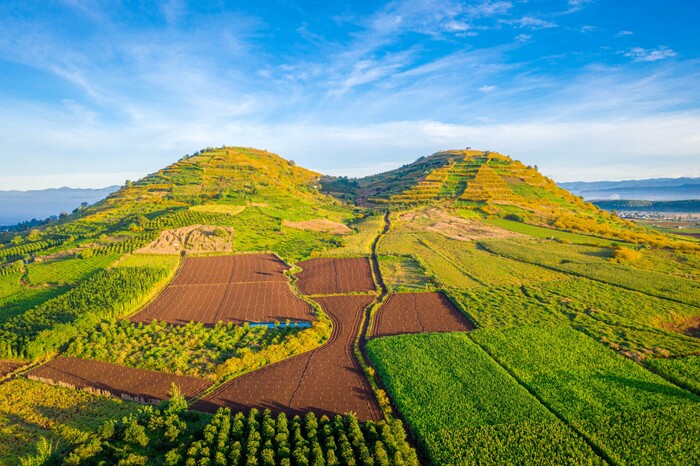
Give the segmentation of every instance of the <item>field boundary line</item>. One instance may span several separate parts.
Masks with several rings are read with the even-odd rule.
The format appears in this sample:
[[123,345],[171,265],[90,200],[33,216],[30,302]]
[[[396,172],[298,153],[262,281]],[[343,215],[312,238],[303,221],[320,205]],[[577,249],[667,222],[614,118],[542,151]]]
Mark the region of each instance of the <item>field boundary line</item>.
[[509,256],[495,252],[481,242],[475,242],[478,248],[496,256],[517,261],[523,263],[537,266],[557,272],[563,273],[574,277],[585,278],[596,282],[626,290],[639,293],[653,298],[662,299],[700,309],[700,305],[689,303],[672,298],[657,295],[647,292],[619,284],[607,282],[601,279],[588,276],[578,273],[558,268],[554,266],[543,264]]
[[566,420],[558,411],[553,408],[536,393],[532,390],[530,386],[522,380],[507,366],[469,335],[470,332],[466,332],[467,336],[492,360],[497,364],[505,371],[521,386],[543,406],[565,425],[568,427],[586,442],[596,454],[609,464],[615,466],[621,464],[612,459],[609,453],[592,440],[591,438],[580,429]]
[[164,278],[161,283],[156,283],[152,291],[130,312],[122,315],[116,319],[129,319],[145,309],[152,302],[175,280],[180,273],[183,263],[183,257],[179,255],[178,264],[174,271],[171,271],[169,275]]

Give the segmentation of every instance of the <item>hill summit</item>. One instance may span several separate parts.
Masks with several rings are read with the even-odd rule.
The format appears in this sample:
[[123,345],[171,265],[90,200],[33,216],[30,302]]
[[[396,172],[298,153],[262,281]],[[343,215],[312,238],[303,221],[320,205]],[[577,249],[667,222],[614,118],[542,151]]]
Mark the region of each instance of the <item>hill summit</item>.
[[323,191],[365,207],[386,208],[401,210],[424,206],[437,206],[455,211],[461,216],[470,218],[499,217],[535,225],[616,239],[628,242],[660,245],[664,242],[661,236],[627,221],[622,220],[560,187],[551,179],[541,174],[536,167],[526,165],[505,155],[496,152],[466,149],[442,151],[418,159],[414,162],[390,171],[358,179],[322,178]]

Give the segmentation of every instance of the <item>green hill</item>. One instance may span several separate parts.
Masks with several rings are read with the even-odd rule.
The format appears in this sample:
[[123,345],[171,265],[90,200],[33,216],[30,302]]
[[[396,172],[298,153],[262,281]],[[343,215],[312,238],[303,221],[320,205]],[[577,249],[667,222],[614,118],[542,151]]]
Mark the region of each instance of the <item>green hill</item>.
[[496,152],[472,150],[437,152],[391,171],[354,180],[343,178],[322,178],[323,191],[364,206],[402,210],[423,206],[438,206],[449,209],[466,218],[502,218],[528,224],[607,238],[625,242],[658,246],[693,247],[688,243],[679,243],[630,222],[622,220],[558,186],[554,181],[538,172],[536,167],[526,166],[521,162]]

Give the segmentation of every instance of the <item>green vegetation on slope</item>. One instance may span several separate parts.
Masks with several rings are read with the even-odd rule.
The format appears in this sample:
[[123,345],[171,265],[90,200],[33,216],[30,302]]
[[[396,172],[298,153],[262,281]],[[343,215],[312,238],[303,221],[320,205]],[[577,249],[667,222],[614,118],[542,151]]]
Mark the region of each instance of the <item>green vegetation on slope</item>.
[[692,464],[700,455],[700,446],[695,440],[700,434],[700,399],[598,344],[593,340],[575,330],[563,327],[521,327],[498,330],[479,330],[472,333],[472,337],[513,374],[546,405],[567,422],[582,432],[614,461],[623,464]]
[[367,346],[367,351],[399,409],[415,433],[431,464],[593,464],[602,462],[585,442],[544,407],[463,333],[405,335],[371,340]]
[[166,277],[166,273],[161,269],[137,268],[116,268],[101,272],[64,294],[7,321],[0,328],[0,356],[5,357],[25,357],[33,359],[59,349],[81,330],[93,328],[102,318],[115,318],[128,312],[138,305],[152,290],[155,285]]

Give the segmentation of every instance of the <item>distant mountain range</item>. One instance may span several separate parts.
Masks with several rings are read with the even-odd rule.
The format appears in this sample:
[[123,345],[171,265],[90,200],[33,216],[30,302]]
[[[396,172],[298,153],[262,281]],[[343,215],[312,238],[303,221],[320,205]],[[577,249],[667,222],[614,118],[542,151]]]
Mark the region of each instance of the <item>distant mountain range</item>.
[[559,183],[560,186],[589,201],[598,200],[638,200],[661,201],[672,201],[694,199],[700,199],[700,178],[681,177],[683,178],[666,178],[620,181],[576,182]]
[[100,200],[119,189],[119,186],[110,186],[105,188],[95,189],[80,189],[64,187],[60,188],[39,190],[21,191],[14,190],[8,191],[0,191],[0,226],[9,226],[34,219],[42,220],[53,215],[57,216],[63,211],[70,213],[84,202],[91,204]]

